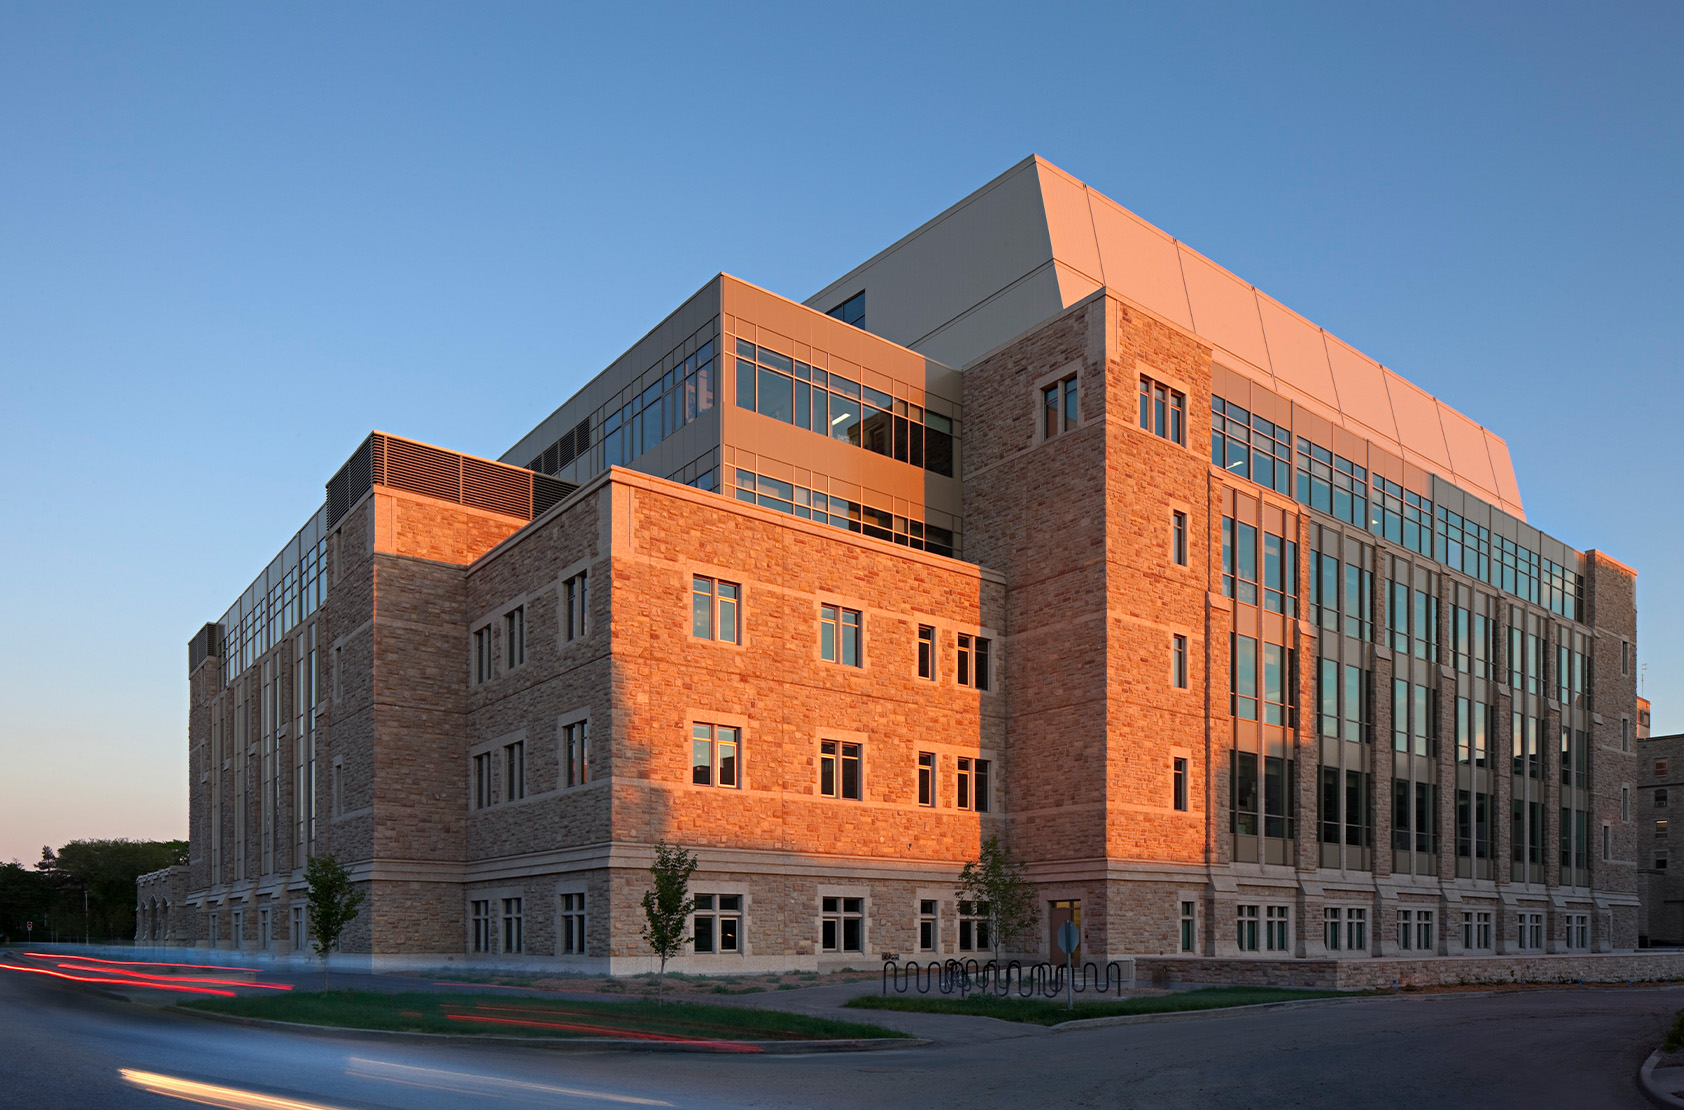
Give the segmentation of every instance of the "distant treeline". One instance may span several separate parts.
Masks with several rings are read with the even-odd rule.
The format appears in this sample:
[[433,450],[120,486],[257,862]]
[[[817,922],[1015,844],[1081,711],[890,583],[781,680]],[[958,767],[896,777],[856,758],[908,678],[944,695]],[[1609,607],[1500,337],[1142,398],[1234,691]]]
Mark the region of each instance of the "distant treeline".
[[118,840],[74,840],[56,852],[44,846],[41,861],[32,868],[16,862],[0,864],[0,940],[25,940],[27,922],[34,922],[33,940],[55,940],[131,941],[135,935],[136,878],[142,874],[188,861],[188,842]]

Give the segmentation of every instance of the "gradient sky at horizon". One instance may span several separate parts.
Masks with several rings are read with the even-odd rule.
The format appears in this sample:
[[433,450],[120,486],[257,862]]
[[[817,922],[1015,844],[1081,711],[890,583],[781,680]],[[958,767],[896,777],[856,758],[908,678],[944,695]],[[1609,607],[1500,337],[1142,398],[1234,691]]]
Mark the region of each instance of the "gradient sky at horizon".
[[1530,522],[1578,548],[1598,547],[1639,568],[1640,651],[1658,731],[1684,731],[1681,530],[1669,483],[1676,479],[1684,246],[1684,7],[1675,3],[1336,5],[890,5],[808,6],[71,4],[9,1],[0,12],[0,521],[0,862],[83,837],[169,838],[186,834],[186,639],[227,607],[322,500],[322,484],[372,427],[494,458],[719,270],[801,299],[1032,152],[1039,153],[1507,438]]

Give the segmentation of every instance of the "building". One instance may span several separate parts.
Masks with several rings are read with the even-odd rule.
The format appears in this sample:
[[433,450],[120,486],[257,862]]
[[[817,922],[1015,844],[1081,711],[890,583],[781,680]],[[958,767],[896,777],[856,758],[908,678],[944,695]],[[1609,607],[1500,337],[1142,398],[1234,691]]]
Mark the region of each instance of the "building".
[[1575,550],[1528,524],[1504,440],[1044,161],[1032,156],[801,304],[720,274],[495,462],[374,432],[328,482],[324,505],[222,618],[190,643],[191,861],[182,910],[199,945],[288,948],[301,943],[304,855],[332,850],[370,895],[342,947],[384,961],[525,960],[585,970],[644,970],[639,901],[656,841],[680,842],[700,855],[691,972],[839,966],[980,952],[987,929],[955,892],[957,870],[995,832],[1027,863],[1045,910],[1022,954],[1048,953],[1060,922],[1078,921],[1087,959],[1140,955],[1255,961],[1632,949],[1639,933],[1637,833],[1622,805],[1635,778],[1635,572],[1601,552]]

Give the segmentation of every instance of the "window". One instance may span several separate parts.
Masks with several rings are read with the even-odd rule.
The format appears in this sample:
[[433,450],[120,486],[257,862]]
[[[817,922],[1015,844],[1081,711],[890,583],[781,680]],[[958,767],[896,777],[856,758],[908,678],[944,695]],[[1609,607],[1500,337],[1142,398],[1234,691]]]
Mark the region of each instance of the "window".
[[861,636],[862,621],[860,611],[822,604],[820,608],[820,655],[823,660],[856,667],[863,667]]
[[955,803],[958,809],[980,812],[989,812],[989,779],[990,761],[965,757],[956,760]]
[[696,575],[693,579],[693,596],[692,631],[694,637],[732,643],[739,643],[739,617],[740,585]]
[[1258,711],[1257,684],[1257,639],[1233,632],[1232,637],[1231,684],[1231,715],[1242,720],[1256,720]]
[[1042,415],[1041,426],[1043,439],[1050,439],[1061,433],[1074,429],[1078,422],[1078,384],[1076,375],[1072,375],[1041,390],[1041,405]]
[[1490,911],[1470,911],[1463,913],[1463,948],[1469,950],[1489,950],[1492,946],[1492,915]]
[[1266,532],[1263,537],[1264,573],[1264,609],[1291,617],[1297,615],[1298,581],[1297,542]]
[[935,952],[939,933],[938,910],[938,902],[932,898],[919,901],[919,947],[921,951]]
[[820,765],[820,792],[823,796],[857,800],[861,800],[861,744],[827,740],[821,742]]
[[991,639],[961,634],[957,638],[956,667],[956,682],[962,686],[969,686],[981,691],[989,690],[990,653]]
[[701,723],[694,723],[692,731],[692,782],[697,785],[735,788],[739,786],[738,763],[740,743],[740,729],[733,727]]
[[1256,605],[1258,600],[1257,530],[1254,526],[1223,516],[1222,525],[1222,548],[1223,594],[1245,604]]
[[991,948],[990,929],[991,907],[987,901],[975,902],[960,900],[958,904],[959,922],[959,951],[980,951]]
[[1178,947],[1181,952],[1190,953],[1196,950],[1196,902],[1191,900],[1180,900],[1179,907]]
[[493,951],[494,938],[491,912],[489,900],[473,900],[470,907],[471,941],[471,951],[475,953],[488,953]]
[[236,949],[243,948],[244,936],[243,926],[244,920],[243,910],[232,910],[232,932],[231,939]]
[[1611,851],[1611,827],[1608,823],[1604,823],[1602,827],[1602,847],[1601,854],[1603,862],[1608,862],[1612,860]]
[[1657,808],[1669,808],[1669,797],[1667,788],[1657,788],[1654,793],[1654,806]]
[[829,952],[864,952],[863,898],[826,897],[821,900],[822,909],[821,924],[821,950]]
[[564,955],[585,955],[586,921],[584,892],[560,894],[558,930],[559,951]]
[[1620,723],[1621,729],[1621,752],[1630,752],[1630,739],[1631,735],[1630,722],[1629,718],[1622,718]]
[[1663,776],[1668,774],[1668,761],[1663,759],[1654,761],[1654,774],[1657,776]]
[[1184,444],[1185,395],[1144,376],[1140,380],[1139,411],[1139,423],[1141,428],[1177,444]]
[[1669,821],[1666,819],[1659,819],[1654,822],[1654,839],[1664,841],[1667,837],[1669,829]]
[[1543,934],[1544,926],[1542,913],[1524,913],[1517,913],[1517,947],[1521,949],[1534,950],[1542,950],[1544,946]]
[[1256,952],[1259,947],[1259,907],[1255,905],[1238,905],[1237,910],[1237,945],[1240,951]]
[[332,765],[330,773],[331,803],[331,811],[333,818],[343,816],[345,809],[344,771],[342,763],[336,760]]
[[524,951],[523,934],[522,898],[502,898],[503,953],[518,954]]
[[504,801],[524,799],[526,792],[525,784],[524,741],[518,741],[504,746],[503,750],[504,790]]
[[936,666],[935,629],[931,626],[921,624],[918,628],[917,663],[919,678],[934,680],[936,676]]
[[483,753],[472,758],[472,785],[475,809],[485,809],[494,803],[492,764],[492,753]]
[[930,807],[935,806],[935,755],[931,753],[919,753],[917,774],[918,786],[918,805]]
[[1171,515],[1172,519],[1171,540],[1171,557],[1174,564],[1180,566],[1188,566],[1187,531],[1188,526],[1187,513],[1174,510]]
[[1630,671],[1630,666],[1631,646],[1629,641],[1622,640],[1621,645],[1621,672],[1622,676],[1629,675]]
[[1346,908],[1346,949],[1354,951],[1364,951],[1368,948],[1366,934],[1366,908]]
[[1620,793],[1620,819],[1622,822],[1630,820],[1630,788],[1622,785]]
[[826,314],[858,327],[864,328],[865,311],[865,292],[862,290],[831,309]]
[[1342,909],[1334,907],[1329,907],[1324,910],[1325,937],[1324,941],[1325,947],[1330,951],[1336,951],[1341,947],[1342,931]]
[[1654,858],[1654,869],[1659,870],[1665,870],[1668,866],[1668,856],[1664,853],[1659,853]]
[[305,949],[307,938],[304,906],[293,906],[291,913],[291,932],[292,950],[299,953]]
[[488,626],[477,630],[473,634],[473,653],[474,659],[473,668],[474,680],[476,684],[488,681],[493,676],[492,647],[492,629]]
[[513,668],[525,663],[525,647],[524,606],[519,606],[504,616],[504,638],[506,667]]
[[1172,758],[1172,800],[1174,809],[1183,812],[1188,810],[1188,759],[1180,757]]
[[564,785],[569,786],[584,785],[589,779],[587,721],[578,721],[564,725],[562,729],[564,768]]
[[1589,914],[1567,914],[1566,919],[1566,947],[1570,949],[1589,949]]
[[693,944],[695,953],[740,953],[741,947],[742,895],[697,894],[695,898]]
[[572,641],[585,635],[587,626],[587,572],[581,572],[565,580],[562,593],[563,618],[561,630],[565,641]]
[[1267,906],[1266,911],[1265,928],[1266,950],[1283,952],[1289,950],[1289,935],[1288,920],[1289,906]]
[[1175,688],[1186,689],[1188,685],[1187,662],[1187,636],[1177,634],[1172,636],[1172,683]]

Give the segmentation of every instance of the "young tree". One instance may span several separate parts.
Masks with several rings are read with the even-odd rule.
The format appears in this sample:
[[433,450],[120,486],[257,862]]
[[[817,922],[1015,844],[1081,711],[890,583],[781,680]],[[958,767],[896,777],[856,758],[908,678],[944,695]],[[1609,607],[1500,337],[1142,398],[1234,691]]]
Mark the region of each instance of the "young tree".
[[975,913],[987,918],[995,965],[999,963],[1000,950],[1031,929],[1036,921],[1035,887],[1024,877],[1024,868],[997,835],[992,835],[981,845],[978,859],[965,864],[960,874],[960,899],[973,904]]
[[313,946],[323,962],[324,993],[328,985],[328,953],[337,945],[344,928],[356,916],[366,894],[352,885],[348,871],[332,853],[308,858],[304,874],[308,885],[307,913]]
[[664,974],[667,961],[680,953],[691,939],[686,932],[686,920],[695,907],[695,900],[689,895],[688,881],[698,866],[696,857],[679,846],[662,841],[656,845],[656,860],[650,869],[654,879],[654,887],[644,894],[642,902],[646,918],[642,931],[643,938],[660,960],[657,987],[657,1001],[664,1000]]

